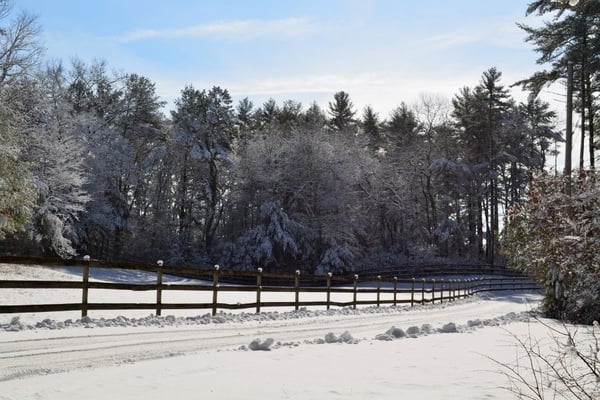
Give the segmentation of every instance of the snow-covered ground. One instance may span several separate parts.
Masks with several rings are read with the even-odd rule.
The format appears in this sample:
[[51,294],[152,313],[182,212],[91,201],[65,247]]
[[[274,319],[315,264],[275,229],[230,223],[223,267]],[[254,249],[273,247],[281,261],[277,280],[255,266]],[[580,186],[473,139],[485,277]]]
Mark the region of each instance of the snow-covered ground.
[[[415,399],[509,399],[513,395],[503,388],[509,384],[494,360],[507,364],[515,360],[517,347],[514,337],[549,338],[549,327],[532,317],[540,297],[533,293],[481,296],[450,303],[423,306],[325,310],[321,309],[269,312],[258,315],[246,312],[195,315],[188,310],[161,317],[146,315],[121,316],[114,311],[79,319],[75,313],[54,313],[22,315],[0,315],[0,400],[50,399],[162,399],[166,398],[241,399],[384,399],[408,396]],[[0,304],[14,304],[24,301],[43,303],[53,296],[55,302],[69,302],[68,295],[47,290],[25,291],[0,289]],[[0,265],[0,279],[53,279],[68,276],[68,272],[40,268],[32,269]],[[72,301],[79,301],[78,291],[71,291]],[[124,301],[117,296],[113,301]]]

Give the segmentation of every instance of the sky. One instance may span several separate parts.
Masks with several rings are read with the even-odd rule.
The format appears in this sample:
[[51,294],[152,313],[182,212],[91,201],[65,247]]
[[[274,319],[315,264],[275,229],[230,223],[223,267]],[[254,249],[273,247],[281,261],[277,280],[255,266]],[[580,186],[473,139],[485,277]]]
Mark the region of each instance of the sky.
[[[402,102],[414,105],[422,95],[450,98],[464,86],[476,86],[484,70],[495,67],[503,73],[503,83],[507,86],[540,70],[532,46],[524,42],[524,33],[516,26],[516,22],[536,23],[536,16],[525,17],[528,0],[483,1],[479,0],[252,0],[169,0],[114,0],[92,1],[70,0],[17,0],[14,8],[26,10],[37,15],[43,30],[42,36],[47,58],[69,63],[74,57],[90,64],[93,60],[105,60],[111,69],[143,75],[156,83],[157,92],[170,109],[184,87],[190,84],[199,89],[208,89],[216,85],[228,89],[236,102],[246,96],[258,106],[271,97],[279,103],[287,99],[299,101],[306,107],[314,100],[325,108],[336,91],[347,91],[359,114],[366,105],[371,105],[383,120]],[[519,101],[527,98],[518,89],[513,94]],[[550,100],[556,96],[546,93]]]

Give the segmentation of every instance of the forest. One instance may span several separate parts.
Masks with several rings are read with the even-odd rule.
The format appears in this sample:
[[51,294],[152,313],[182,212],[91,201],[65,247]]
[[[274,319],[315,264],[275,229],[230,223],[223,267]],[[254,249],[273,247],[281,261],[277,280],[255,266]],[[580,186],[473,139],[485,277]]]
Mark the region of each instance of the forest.
[[[337,91],[326,107],[290,100],[255,104],[247,97],[235,103],[226,88],[185,86],[169,112],[150,78],[131,72],[114,72],[107,62],[44,60],[37,19],[28,13],[13,15],[9,0],[2,0],[0,10],[0,253],[68,257],[87,254],[98,259],[155,263],[158,258],[171,265],[221,265],[227,268],[336,273],[404,264],[465,262],[503,265],[502,241],[507,211],[527,198],[532,179],[539,171],[555,169],[556,148],[564,139],[555,110],[537,96],[544,85],[565,81],[567,60],[574,61],[575,110],[581,115],[581,137],[588,142],[593,170],[600,44],[596,33],[600,25],[600,7],[597,1],[582,2],[575,8],[547,0],[532,1],[527,13],[546,15],[550,20],[540,27],[521,26],[543,63],[551,67],[519,82],[503,82],[502,72],[493,66],[482,72],[477,86],[458,88],[451,100],[428,94],[412,105],[402,102],[400,87],[398,106],[388,115],[381,115],[370,106],[358,110],[345,90]],[[532,92],[527,102],[517,102],[510,94],[510,85],[516,85]]]

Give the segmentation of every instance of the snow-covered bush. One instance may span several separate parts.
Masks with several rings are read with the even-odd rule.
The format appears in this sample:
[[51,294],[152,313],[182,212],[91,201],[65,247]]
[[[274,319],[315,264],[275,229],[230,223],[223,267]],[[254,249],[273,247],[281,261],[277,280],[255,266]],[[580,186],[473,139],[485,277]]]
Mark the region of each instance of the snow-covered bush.
[[511,266],[534,276],[545,289],[544,310],[549,316],[589,324],[600,318],[600,185],[594,173],[582,172],[572,183],[572,195],[565,194],[565,179],[542,172],[534,177],[526,200],[511,209],[508,214],[506,227],[503,237],[503,252]]

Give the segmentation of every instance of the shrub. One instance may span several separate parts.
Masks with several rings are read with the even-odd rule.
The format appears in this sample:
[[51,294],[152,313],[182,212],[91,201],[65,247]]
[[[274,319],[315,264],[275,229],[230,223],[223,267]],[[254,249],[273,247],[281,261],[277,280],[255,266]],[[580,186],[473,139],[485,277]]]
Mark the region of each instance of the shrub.
[[535,277],[545,290],[543,309],[548,316],[588,324],[600,319],[600,188],[594,173],[582,172],[572,183],[572,195],[565,194],[564,186],[566,181],[561,177],[552,176],[544,171],[534,175],[527,198],[508,212],[506,224],[502,239],[503,253],[511,267],[525,272]]

